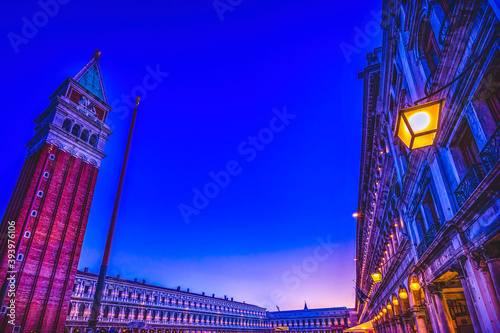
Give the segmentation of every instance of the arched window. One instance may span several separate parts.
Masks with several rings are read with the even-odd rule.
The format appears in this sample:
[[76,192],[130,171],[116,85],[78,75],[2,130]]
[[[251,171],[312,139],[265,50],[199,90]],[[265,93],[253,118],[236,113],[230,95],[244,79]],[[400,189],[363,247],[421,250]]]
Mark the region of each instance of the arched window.
[[120,311],[119,307],[115,307],[114,314],[114,318],[118,318],[119,317],[119,313]]
[[415,217],[415,225],[419,240],[421,241],[424,235],[427,230],[427,228],[424,222],[420,209],[419,209],[416,216]]
[[139,311],[140,310],[136,309],[134,311],[134,319],[136,319],[137,320],[139,315]]
[[146,319],[147,315],[147,310],[144,309],[143,312],[143,319]]
[[89,144],[95,147],[97,146],[98,138],[98,136],[94,134],[92,135],[91,136],[89,142]]
[[71,126],[71,120],[69,119],[65,119],[62,125],[62,127],[65,131],[70,132]]
[[126,308],[124,312],[124,316],[126,320],[127,319],[129,318],[130,310],[129,308]]
[[103,317],[106,318],[107,318],[109,314],[109,306],[107,306],[104,308]]
[[75,124],[72,129],[71,134],[72,134],[78,137],[80,134],[81,126],[77,124]]
[[85,130],[83,130],[80,137],[83,141],[87,142],[89,138],[89,132],[86,128]]
[[78,316],[84,316],[85,309],[85,305],[82,303],[79,308],[78,312]]

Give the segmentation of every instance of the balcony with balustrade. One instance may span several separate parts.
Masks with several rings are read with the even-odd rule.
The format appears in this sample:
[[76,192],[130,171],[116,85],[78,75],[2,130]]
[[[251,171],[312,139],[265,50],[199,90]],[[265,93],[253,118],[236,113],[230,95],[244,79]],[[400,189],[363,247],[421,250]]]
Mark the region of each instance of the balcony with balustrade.
[[483,167],[486,174],[488,174],[495,166],[500,158],[500,125],[499,125],[481,151],[478,155]]
[[435,239],[437,234],[438,228],[436,224],[432,224],[425,234],[422,238],[420,243],[417,247],[417,252],[419,257],[423,257],[422,256],[426,251]]
[[481,164],[473,164],[469,169],[464,177],[454,192],[459,207],[463,206],[463,205],[469,198],[481,182],[484,177],[484,173],[483,168]]

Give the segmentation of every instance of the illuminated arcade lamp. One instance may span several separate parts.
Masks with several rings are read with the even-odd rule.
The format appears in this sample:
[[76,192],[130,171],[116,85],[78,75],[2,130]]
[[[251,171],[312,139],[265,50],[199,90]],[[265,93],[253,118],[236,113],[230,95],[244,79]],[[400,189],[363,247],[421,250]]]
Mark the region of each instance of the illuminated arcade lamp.
[[387,309],[390,310],[392,309],[392,305],[390,304],[391,303],[387,304]]
[[420,290],[421,287],[418,282],[414,282],[410,284],[410,288],[414,291],[416,291]]
[[400,291],[399,295],[401,299],[406,299],[408,298],[408,294],[407,293],[404,289]]
[[382,274],[378,272],[374,272],[376,273],[371,274],[372,280],[373,278],[374,283],[378,283],[381,282],[382,278]]
[[441,99],[436,101],[408,108],[399,111],[395,132],[395,136],[400,138],[403,143],[411,150],[432,145],[438,130],[441,114],[445,99]]
[[394,297],[393,304],[394,306],[398,306],[399,304],[398,300],[395,298]]
[[387,309],[384,307],[382,310],[384,314],[387,313]]

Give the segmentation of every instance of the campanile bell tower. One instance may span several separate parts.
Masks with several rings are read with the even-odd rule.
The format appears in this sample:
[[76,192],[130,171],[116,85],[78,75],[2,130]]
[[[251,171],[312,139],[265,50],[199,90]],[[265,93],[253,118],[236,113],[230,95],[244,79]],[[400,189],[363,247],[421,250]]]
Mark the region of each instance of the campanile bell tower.
[[2,287],[0,294],[0,332],[33,332],[42,333],[63,332],[69,309],[70,299],[78,264],[97,177],[101,161],[105,156],[103,152],[105,144],[111,132],[104,120],[111,109],[107,102],[99,65],[100,51],[96,52],[87,65],[73,78],[67,78],[50,97],[50,104],[35,120],[35,135],[27,145],[28,151],[22,170],[0,225],[0,283]]

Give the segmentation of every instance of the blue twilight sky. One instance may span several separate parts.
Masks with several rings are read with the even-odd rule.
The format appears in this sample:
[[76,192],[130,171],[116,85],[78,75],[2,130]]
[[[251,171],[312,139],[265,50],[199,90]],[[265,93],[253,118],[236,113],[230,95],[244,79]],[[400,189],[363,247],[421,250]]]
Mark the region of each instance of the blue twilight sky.
[[[104,150],[107,155],[101,166],[79,266],[97,273],[100,265],[129,124],[131,119],[125,96],[144,93],[143,80],[151,72],[157,72],[158,85],[151,79],[141,101],[112,252],[109,274],[131,279],[136,277],[155,284],[228,297],[265,306],[272,310],[301,308],[305,299],[310,307],[354,306],[353,281],[355,270],[355,220],[350,216],[356,209],[357,198],[362,110],[362,80],[357,80],[357,74],[365,65],[365,54],[381,43],[382,34],[379,29],[381,1],[235,0],[102,1],[86,0],[7,1],[1,11],[0,48],[3,61],[2,106],[3,162],[0,174],[0,210],[4,211],[22,166],[26,151],[25,144],[33,137],[34,120],[48,105],[48,97],[67,76],[75,76],[98,48],[102,51],[101,67],[108,100],[116,109],[107,117],[113,132]],[[196,190],[214,191],[211,175],[227,168],[228,164],[240,173],[227,180],[228,184],[205,202],[198,198],[196,214],[191,214]],[[276,121],[276,115],[289,114],[285,120]],[[267,143],[253,142],[258,136]],[[186,208],[185,218],[178,208]]]

